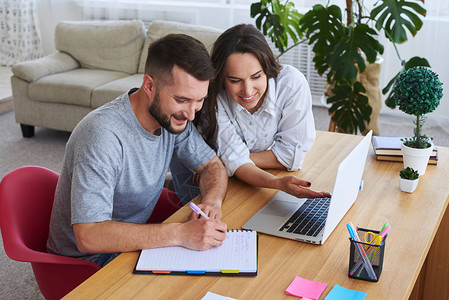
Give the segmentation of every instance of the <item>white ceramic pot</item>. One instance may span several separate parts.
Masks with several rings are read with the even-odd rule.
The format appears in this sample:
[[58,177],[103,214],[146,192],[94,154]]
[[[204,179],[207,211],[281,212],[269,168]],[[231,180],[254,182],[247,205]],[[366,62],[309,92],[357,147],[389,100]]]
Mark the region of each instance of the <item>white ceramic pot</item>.
[[412,148],[405,145],[401,143],[401,148],[403,156],[404,168],[410,167],[419,172],[419,176],[424,175],[428,164],[429,158],[431,154],[434,146],[432,142],[430,147],[424,149]]
[[419,178],[414,180],[404,179],[405,178],[400,178],[400,190],[409,193],[413,193],[417,187],[419,180]]

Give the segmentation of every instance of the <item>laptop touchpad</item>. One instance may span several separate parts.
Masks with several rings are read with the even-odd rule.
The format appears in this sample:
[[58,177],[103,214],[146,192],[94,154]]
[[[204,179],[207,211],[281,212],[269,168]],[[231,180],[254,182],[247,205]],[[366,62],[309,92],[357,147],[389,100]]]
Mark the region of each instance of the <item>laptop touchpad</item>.
[[294,211],[297,206],[298,208],[298,203],[276,200],[277,201],[273,201],[266,206],[262,209],[261,213],[271,215],[282,217],[289,215],[292,211]]

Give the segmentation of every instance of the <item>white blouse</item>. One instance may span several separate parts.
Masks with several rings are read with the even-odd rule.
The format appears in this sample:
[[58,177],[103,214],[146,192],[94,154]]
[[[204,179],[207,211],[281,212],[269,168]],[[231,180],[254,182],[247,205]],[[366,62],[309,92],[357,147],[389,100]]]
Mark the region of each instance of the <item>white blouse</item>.
[[218,128],[217,139],[217,153],[225,165],[229,176],[233,176],[236,170],[241,166],[247,163],[253,163],[249,156],[251,152],[258,152],[271,149],[278,161],[290,171],[298,170],[301,166],[307,151],[311,149],[316,136],[314,120],[312,112],[312,103],[310,90],[307,80],[300,71],[290,65],[284,65],[276,79],[270,78],[268,84],[268,93],[261,107],[253,115],[230,98],[224,90],[217,97],[218,110],[217,115]]

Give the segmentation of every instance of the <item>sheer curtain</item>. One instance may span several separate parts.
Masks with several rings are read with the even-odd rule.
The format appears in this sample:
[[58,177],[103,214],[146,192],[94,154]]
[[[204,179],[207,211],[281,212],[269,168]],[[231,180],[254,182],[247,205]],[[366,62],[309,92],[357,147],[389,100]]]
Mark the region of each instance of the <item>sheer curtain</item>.
[[35,0],[2,0],[0,3],[0,38],[1,42],[0,61],[0,65],[11,66],[16,63],[26,60],[35,59],[43,56],[43,49],[39,30],[36,6]]

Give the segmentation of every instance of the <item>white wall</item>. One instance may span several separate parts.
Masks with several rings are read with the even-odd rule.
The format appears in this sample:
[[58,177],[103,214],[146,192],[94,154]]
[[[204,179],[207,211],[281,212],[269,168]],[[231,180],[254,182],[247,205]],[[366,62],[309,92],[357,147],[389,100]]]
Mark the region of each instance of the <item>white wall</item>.
[[37,0],[37,7],[39,23],[45,56],[46,55],[53,53],[56,51],[54,43],[54,33],[55,27],[57,23],[63,20],[82,20],[83,16],[82,8],[73,1],[67,0]]
[[[397,47],[402,59],[407,61],[412,57],[417,56],[426,58],[429,62],[432,70],[438,74],[440,80],[443,84],[443,97],[438,108],[432,113],[428,115],[429,119],[436,118],[449,118],[449,25],[449,19],[426,17],[422,28],[415,37],[411,37],[408,41]],[[389,43],[384,37],[381,42],[385,47],[384,56],[385,60],[382,66],[381,84],[381,88],[385,87],[391,78],[401,70],[401,64],[391,43]],[[388,107],[384,107],[382,111],[392,111]]]

